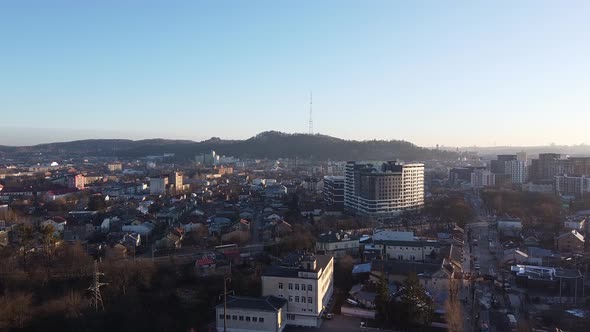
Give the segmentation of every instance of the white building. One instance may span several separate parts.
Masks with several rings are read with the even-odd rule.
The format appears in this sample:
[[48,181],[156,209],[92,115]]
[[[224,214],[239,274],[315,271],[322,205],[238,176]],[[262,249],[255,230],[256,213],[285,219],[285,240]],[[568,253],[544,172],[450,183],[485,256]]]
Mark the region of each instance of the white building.
[[398,215],[402,212],[420,209],[424,206],[424,164],[402,164],[390,161],[381,165],[379,169],[370,164],[357,164],[353,162],[347,162],[344,191],[344,204],[346,208],[362,215],[367,215],[379,218],[389,218]]
[[150,194],[154,195],[158,195],[163,194],[166,192],[166,187],[168,184],[168,178],[167,176],[163,176],[161,177],[150,177]]
[[511,179],[511,183],[516,184],[521,184],[526,183],[528,174],[527,173],[527,166],[526,161],[517,160],[505,161],[505,174],[509,175]]
[[487,170],[475,169],[471,175],[471,186],[474,188],[480,188],[484,187],[493,186],[495,185],[495,174],[490,171],[491,170]]
[[222,303],[216,307],[216,331],[240,332],[259,331],[279,332],[283,331],[286,325],[286,308],[287,302],[285,299],[273,296],[267,296],[258,298],[231,296],[227,298],[226,306]]
[[333,293],[333,257],[326,255],[316,255],[296,253],[292,253],[279,265],[272,266],[262,274],[262,296],[274,295],[287,300],[287,308],[286,317],[288,325],[318,327],[321,323],[321,316]]
[[341,231],[331,232],[321,234],[316,242],[316,251],[320,253],[329,254],[337,258],[340,258],[347,255],[357,256],[359,252],[359,237],[346,232]]

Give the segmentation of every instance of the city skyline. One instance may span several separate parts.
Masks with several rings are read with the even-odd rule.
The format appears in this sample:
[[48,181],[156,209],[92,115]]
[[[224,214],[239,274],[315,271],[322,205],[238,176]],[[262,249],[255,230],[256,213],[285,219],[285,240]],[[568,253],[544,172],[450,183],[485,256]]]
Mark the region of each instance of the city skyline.
[[353,140],[386,139],[406,140],[421,146],[528,146],[587,143],[584,124],[590,119],[590,98],[584,93],[590,85],[587,38],[590,31],[590,5],[580,1],[563,6],[546,1],[500,2],[493,5],[465,3],[451,5],[437,3],[405,4],[382,1],[364,3],[349,1],[306,2],[293,4],[260,1],[253,3],[208,2],[138,3],[103,2],[94,4],[60,1],[49,3],[35,1],[0,3],[0,35],[4,41],[0,55],[0,107],[2,114],[0,145],[24,145],[91,138],[161,138],[203,140],[212,137],[243,140],[266,130],[307,133],[310,89],[314,95],[314,132]]

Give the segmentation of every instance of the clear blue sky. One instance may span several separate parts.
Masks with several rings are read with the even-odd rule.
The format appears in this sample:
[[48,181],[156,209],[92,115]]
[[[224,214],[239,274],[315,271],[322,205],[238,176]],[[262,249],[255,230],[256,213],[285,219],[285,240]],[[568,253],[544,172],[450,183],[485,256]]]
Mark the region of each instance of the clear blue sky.
[[151,137],[182,138],[199,140],[211,137],[246,138],[266,130],[307,132],[309,91],[314,95],[314,131],[350,139],[404,139],[420,145],[518,145],[590,143],[590,2],[586,1],[236,1],[115,1],[5,0],[0,2],[0,145],[100,137],[146,138]]

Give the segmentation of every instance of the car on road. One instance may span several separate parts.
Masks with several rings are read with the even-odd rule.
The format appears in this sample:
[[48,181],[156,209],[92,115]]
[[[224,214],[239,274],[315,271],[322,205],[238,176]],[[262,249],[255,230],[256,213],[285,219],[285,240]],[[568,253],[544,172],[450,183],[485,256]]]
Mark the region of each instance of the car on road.
[[324,319],[329,320],[333,318],[334,316],[334,314],[332,313],[328,313],[324,315]]

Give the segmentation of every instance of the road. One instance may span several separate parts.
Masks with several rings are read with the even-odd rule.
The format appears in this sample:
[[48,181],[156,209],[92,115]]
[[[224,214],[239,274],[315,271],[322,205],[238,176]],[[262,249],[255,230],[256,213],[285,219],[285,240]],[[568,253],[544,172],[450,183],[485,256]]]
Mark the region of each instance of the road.
[[[498,274],[498,265],[496,257],[496,250],[499,246],[495,229],[489,225],[492,218],[486,215],[484,204],[476,193],[468,191],[465,195],[467,201],[471,206],[474,212],[474,221],[465,226],[463,271],[471,275],[478,276],[482,276],[487,275],[493,277]],[[485,282],[480,278],[478,279],[472,278],[469,280],[464,280],[461,292],[461,297],[466,300],[463,307],[465,313],[464,317],[465,331],[480,331],[481,325],[485,323],[489,326],[490,331],[496,331],[495,320],[491,319],[490,310],[493,301],[498,295],[494,294],[495,290],[490,284],[490,282]]]

